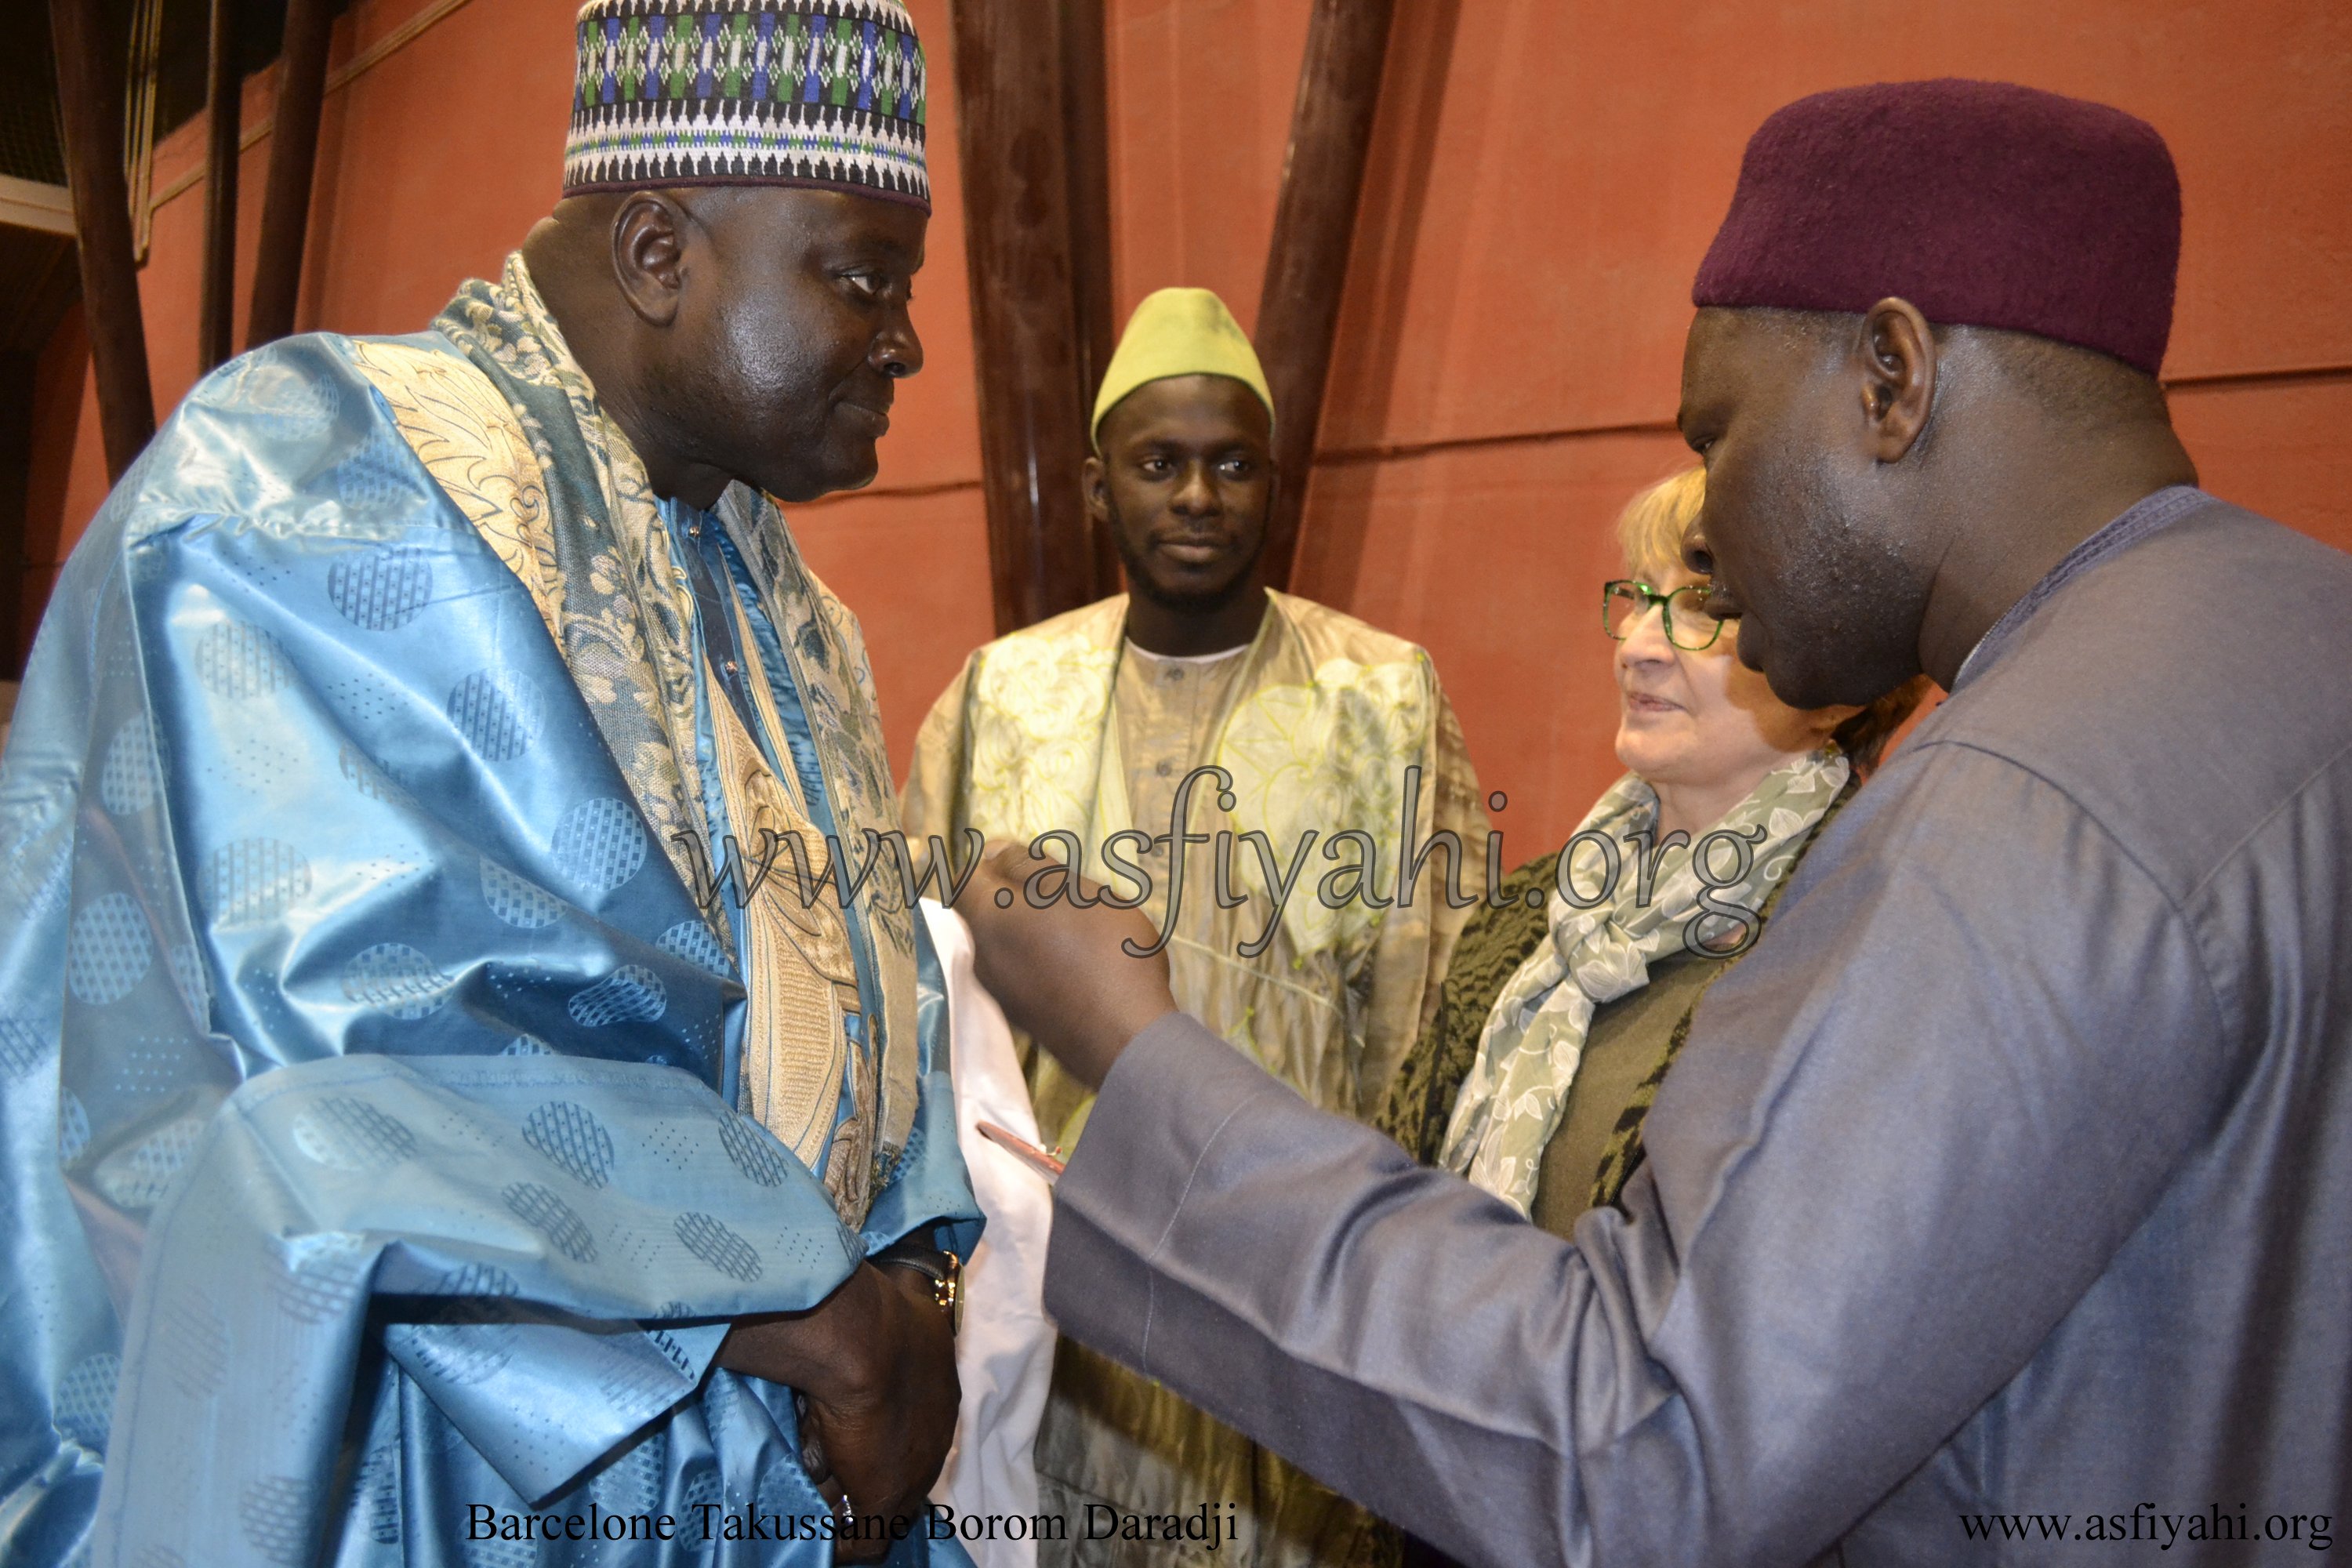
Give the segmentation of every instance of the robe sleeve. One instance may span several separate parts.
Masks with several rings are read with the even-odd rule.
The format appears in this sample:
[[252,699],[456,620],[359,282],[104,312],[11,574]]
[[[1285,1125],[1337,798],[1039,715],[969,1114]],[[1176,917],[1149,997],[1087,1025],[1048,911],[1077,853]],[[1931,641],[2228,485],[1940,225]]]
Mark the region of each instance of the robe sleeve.
[[1803,1562],[1831,1543],[2016,1375],[2150,1211],[2174,1170],[2220,1118],[2249,1034],[2217,998],[2188,922],[2136,861],[2052,784],[1997,757],[1956,747],[1916,747],[1896,759],[1808,858],[1766,941],[1712,991],[1645,1126],[1650,1155],[1617,1209],[1589,1213],[1563,1243],[1369,1131],[1317,1111],[1179,1016],[1139,1036],[1110,1075],[1095,1114],[1113,1131],[1085,1141],[1058,1187],[1046,1301],[1066,1331],[1134,1365],[1448,1552],[1471,1563]]
[[930,905],[919,901],[914,927],[919,998],[917,1021],[919,1101],[907,1145],[869,1207],[861,1231],[869,1255],[919,1231],[929,1231],[931,1243],[969,1260],[979,1242],[984,1219],[959,1142],[951,1031],[954,1026],[949,977],[924,910]]
[[935,835],[954,848],[953,838],[963,819],[964,783],[967,773],[965,710],[972,668],[969,661],[935,701],[919,728],[899,805],[901,822],[913,859],[919,864],[929,848],[927,840]]
[[[1365,970],[1370,979],[1361,1062],[1355,1076],[1356,1116],[1368,1121],[1381,1108],[1396,1072],[1434,1013],[1452,950],[1485,895],[1489,825],[1479,796],[1477,781],[1456,716],[1424,655],[1423,662],[1428,683],[1430,722],[1420,757],[1424,820],[1415,826],[1424,843],[1446,834],[1460,847],[1450,877],[1444,847],[1430,854],[1412,902],[1385,913]],[[1465,902],[1457,907],[1449,895],[1454,889]]]

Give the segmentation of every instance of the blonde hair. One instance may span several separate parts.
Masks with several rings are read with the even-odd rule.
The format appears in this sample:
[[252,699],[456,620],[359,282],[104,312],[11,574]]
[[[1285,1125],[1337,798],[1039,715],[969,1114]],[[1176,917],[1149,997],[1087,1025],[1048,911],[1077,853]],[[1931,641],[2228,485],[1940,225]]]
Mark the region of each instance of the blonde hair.
[[[1656,586],[1660,580],[1684,572],[1684,539],[1699,518],[1705,499],[1705,469],[1695,465],[1642,490],[1622,510],[1615,528],[1627,571]],[[1874,771],[1888,742],[1932,689],[1927,678],[1920,675],[1885,694],[1840,724],[1832,736],[1861,776]]]
[[1620,513],[1615,531],[1628,570],[1640,578],[1654,581],[1682,571],[1684,537],[1699,518],[1705,496],[1705,469],[1695,466],[1640,491]]

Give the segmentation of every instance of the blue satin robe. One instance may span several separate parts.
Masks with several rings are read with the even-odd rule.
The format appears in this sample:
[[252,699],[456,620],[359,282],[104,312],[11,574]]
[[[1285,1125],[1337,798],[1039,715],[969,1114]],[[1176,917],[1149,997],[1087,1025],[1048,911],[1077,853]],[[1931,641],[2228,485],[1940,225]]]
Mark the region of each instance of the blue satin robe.
[[[826,1563],[825,1508],[800,1464],[790,1391],[709,1368],[728,1317],[811,1306],[871,1252],[921,1226],[968,1250],[978,1223],[954,1138],[938,970],[918,921],[921,1099],[910,1140],[859,1230],[843,1224],[818,1179],[734,1103],[745,988],[648,829],[528,595],[424,469],[335,339],[315,336],[259,350],[201,383],[114,491],[67,566],[35,646],[0,779],[0,1564],[515,1564]],[[672,1541],[519,1542],[498,1532],[534,1504],[549,1514],[672,1520]],[[821,827],[831,826],[799,699],[780,673],[772,693],[792,735],[756,737],[772,758],[793,758]],[[892,1561],[965,1563],[960,1549],[915,1538]],[[751,589],[723,550],[711,556],[739,596]],[[666,504],[672,529],[712,517]]]

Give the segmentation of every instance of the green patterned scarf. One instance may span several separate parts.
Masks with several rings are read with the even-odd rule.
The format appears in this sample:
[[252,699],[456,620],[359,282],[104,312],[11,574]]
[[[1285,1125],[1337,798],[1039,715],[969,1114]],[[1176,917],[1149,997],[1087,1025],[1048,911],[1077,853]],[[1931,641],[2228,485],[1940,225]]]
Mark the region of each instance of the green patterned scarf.
[[[1655,834],[1658,799],[1651,786],[1630,773],[1607,791],[1579,827],[1579,841],[1596,835],[1617,847],[1620,870],[1596,903],[1578,909],[1555,887],[1549,897],[1549,937],[1514,973],[1487,1017],[1476,1058],[1459,1093],[1446,1135],[1441,1162],[1526,1214],[1531,1210],[1544,1149],[1559,1127],[1596,1007],[1645,985],[1651,962],[1685,947],[1686,931],[1706,945],[1744,940],[1741,922],[1707,911],[1700,900],[1708,892],[1689,845],[1643,856],[1635,847]],[[1773,769],[1744,801],[1699,839],[1717,883],[1708,900],[1718,907],[1759,911],[1851,775],[1847,760],[1831,746]],[[1577,887],[1590,889],[1597,853],[1579,852]]]

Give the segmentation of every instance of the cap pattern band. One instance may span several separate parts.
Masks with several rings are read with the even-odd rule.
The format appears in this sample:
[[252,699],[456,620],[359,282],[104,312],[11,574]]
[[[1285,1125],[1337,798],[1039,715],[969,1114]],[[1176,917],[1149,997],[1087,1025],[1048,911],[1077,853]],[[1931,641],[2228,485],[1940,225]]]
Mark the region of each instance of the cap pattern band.
[[842,187],[930,207],[924,153],[926,66],[909,16],[892,0],[593,0],[579,12],[576,89],[564,169],[565,194],[683,184],[764,183]]

